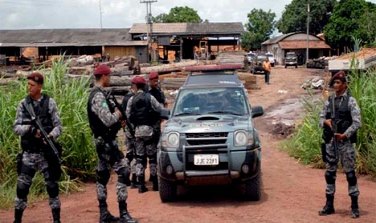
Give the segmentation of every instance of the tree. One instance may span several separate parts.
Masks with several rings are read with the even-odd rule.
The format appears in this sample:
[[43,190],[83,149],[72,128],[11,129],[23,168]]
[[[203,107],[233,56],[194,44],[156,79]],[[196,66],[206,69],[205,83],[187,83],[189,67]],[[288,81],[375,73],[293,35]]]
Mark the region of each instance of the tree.
[[164,13],[152,18],[152,21],[156,23],[200,23],[203,21],[202,20],[198,14],[197,11],[189,7],[185,6],[186,7],[176,7],[172,8],[168,14]]
[[369,43],[373,41],[375,37],[375,26],[373,18],[375,18],[375,4],[371,3],[368,3],[364,0],[341,0],[336,6],[330,19],[324,30],[324,34],[327,42],[333,47],[341,50],[342,52],[345,48],[349,49],[353,49],[353,45],[355,39],[363,43]]
[[253,9],[247,16],[249,21],[245,25],[247,32],[244,33],[241,39],[242,48],[248,50],[261,48],[261,43],[268,39],[271,34],[273,33],[275,25],[275,20],[276,14],[270,11],[266,12],[261,9]]
[[281,19],[277,23],[277,27],[279,31],[283,33],[300,32],[305,32],[307,28],[307,3],[311,4],[310,5],[310,18],[309,29],[311,34],[318,34],[323,32],[323,28],[328,22],[333,9],[337,2],[336,0],[293,0],[290,4],[286,5],[283,13]]
[[361,33],[365,34],[363,41],[368,45],[375,45],[376,43],[376,4],[370,3],[372,2],[367,2],[367,8],[360,19],[360,25]]

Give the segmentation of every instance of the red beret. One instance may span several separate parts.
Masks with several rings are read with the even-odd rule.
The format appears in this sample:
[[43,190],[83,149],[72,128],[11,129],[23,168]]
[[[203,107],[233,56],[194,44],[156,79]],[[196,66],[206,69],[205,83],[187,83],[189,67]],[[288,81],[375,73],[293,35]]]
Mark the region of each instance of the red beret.
[[99,66],[95,68],[94,72],[94,76],[109,75],[111,72],[110,68],[105,64],[103,64],[99,65]]
[[136,76],[132,79],[131,83],[132,81],[132,84],[146,84],[146,79],[145,81],[144,77],[140,76]]
[[334,80],[339,80],[344,83],[347,83],[347,80],[346,75],[344,71],[340,71],[335,74],[334,75],[331,80],[330,82],[330,86],[333,86],[334,82]]
[[33,72],[27,76],[28,81],[29,80],[32,80],[40,84],[43,84],[44,82],[44,78],[42,74],[38,72]]
[[159,76],[157,72],[151,72],[149,75],[149,80],[158,79]]

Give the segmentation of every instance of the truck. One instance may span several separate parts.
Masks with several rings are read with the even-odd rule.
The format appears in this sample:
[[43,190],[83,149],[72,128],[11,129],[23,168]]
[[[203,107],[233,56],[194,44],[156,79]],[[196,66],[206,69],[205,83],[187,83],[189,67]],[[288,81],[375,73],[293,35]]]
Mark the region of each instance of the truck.
[[251,106],[248,99],[248,95],[240,79],[233,70],[222,70],[214,68],[210,70],[206,69],[199,71],[192,71],[184,84],[179,90],[168,120],[165,124],[158,146],[157,160],[158,166],[159,194],[162,202],[171,202],[177,199],[177,186],[217,185],[230,184],[240,188],[241,197],[247,200],[259,200],[261,196],[261,142],[257,131],[253,123],[253,118],[263,115],[264,111],[261,106]]

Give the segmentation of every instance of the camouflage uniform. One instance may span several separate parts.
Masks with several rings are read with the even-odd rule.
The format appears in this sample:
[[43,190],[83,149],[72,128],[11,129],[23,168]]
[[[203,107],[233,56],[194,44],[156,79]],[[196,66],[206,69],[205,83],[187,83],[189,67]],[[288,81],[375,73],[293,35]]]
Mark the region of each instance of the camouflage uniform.
[[[135,148],[135,140],[133,128],[131,127],[129,122],[127,121],[126,125],[125,138],[125,142],[127,150],[126,153],[126,158],[127,162],[130,167],[131,171],[131,188],[136,188],[137,184],[136,173],[136,169]],[[122,103],[122,107],[125,111],[129,100],[134,94],[131,90],[128,94],[124,96]]]
[[[154,154],[155,158],[153,159],[156,159],[157,147],[161,134],[161,121],[160,117],[156,115],[155,120],[155,122],[152,127],[153,127],[154,133],[153,131],[152,144],[152,154]],[[155,88],[150,87],[149,92],[152,96],[154,96],[161,105],[162,106],[164,106],[166,104],[166,100],[165,96],[163,92],[159,87],[155,87]],[[151,175],[150,181],[154,182],[153,183],[154,190],[158,190],[157,180],[157,176],[155,175]]]
[[[345,104],[347,100],[347,107],[353,123],[342,133],[346,135],[346,139],[341,141],[337,140],[337,146],[338,150],[337,154],[334,148],[333,139],[328,143],[326,145],[326,169],[325,176],[327,184],[326,187],[326,197],[331,199],[331,204],[334,198],[336,174],[338,166],[338,161],[340,161],[344,171],[346,173],[348,184],[348,193],[352,200],[356,200],[356,207],[357,205],[357,198],[359,195],[359,191],[355,174],[355,160],[356,162],[355,149],[353,143],[350,139],[354,137],[357,131],[361,126],[361,119],[360,110],[355,98],[350,95],[346,90],[342,96],[335,96],[334,100],[335,110],[337,112],[340,106],[347,108]],[[320,127],[324,127],[324,121],[329,118],[332,111],[331,107],[332,95],[325,103],[323,109],[320,114]],[[343,120],[335,120],[339,122]]]
[[[154,131],[153,126],[149,125],[135,125],[135,138],[136,160],[136,173],[138,180],[139,185],[140,183],[139,192],[142,192],[146,191],[145,184],[145,169],[147,166],[147,158],[149,158],[150,170],[150,176],[156,178],[157,174],[156,151],[153,145],[153,137]],[[159,113],[163,108],[161,104],[152,96],[150,94],[150,100],[151,108],[154,112]],[[145,93],[142,90],[138,90],[135,96],[131,97],[128,102],[126,110],[127,119],[129,120],[131,115],[131,109],[134,98],[140,94]]]
[[107,198],[107,191],[106,186],[110,177],[111,167],[118,174],[118,181],[116,187],[118,204],[119,202],[120,215],[122,215],[122,210],[126,210],[125,214],[128,214],[126,207],[126,201],[128,196],[127,189],[127,185],[129,185],[129,168],[123,154],[119,149],[116,139],[116,135],[120,127],[120,122],[118,114],[111,110],[111,101],[106,99],[104,89],[96,86],[92,90],[88,104],[88,110],[90,125],[94,134],[96,149],[98,156],[98,164],[96,169],[97,181],[97,196],[101,213],[101,217],[100,218],[102,222],[108,222],[120,220],[114,217],[108,212],[106,200]]
[[15,215],[19,215],[21,217],[24,210],[27,206],[27,197],[32,180],[35,175],[36,171],[40,171],[43,175],[46,185],[47,191],[49,195],[49,204],[52,210],[53,217],[56,222],[60,222],[60,211],[59,188],[58,181],[60,177],[60,164],[53,165],[53,158],[46,155],[50,148],[41,142],[37,144],[23,144],[23,137],[34,137],[31,133],[34,127],[32,124],[30,115],[26,109],[27,103],[31,103],[35,113],[39,118],[43,111],[43,104],[48,102],[48,107],[46,112],[50,115],[46,118],[52,124],[50,133],[46,130],[53,140],[56,140],[61,134],[62,129],[56,103],[53,99],[45,95],[43,95],[37,102],[28,97],[26,99],[22,100],[17,109],[16,118],[14,125],[14,131],[16,134],[21,136],[21,143],[23,151],[19,156],[17,188],[17,196],[15,200]]

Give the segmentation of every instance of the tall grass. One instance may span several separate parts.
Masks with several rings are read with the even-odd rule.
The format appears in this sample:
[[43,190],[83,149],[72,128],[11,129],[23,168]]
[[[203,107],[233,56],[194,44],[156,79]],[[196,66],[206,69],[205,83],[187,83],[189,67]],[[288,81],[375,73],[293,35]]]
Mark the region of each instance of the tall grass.
[[[376,70],[371,70],[367,72],[353,71],[350,76],[349,88],[352,95],[356,98],[361,110],[362,122],[362,126],[358,132],[358,141],[356,145],[357,155],[357,163],[356,168],[359,173],[370,174],[376,177],[376,100],[375,102],[376,94]],[[321,154],[320,149],[322,129],[319,126],[319,113],[322,108],[324,101],[314,102],[311,100],[307,99],[304,103],[306,110],[306,115],[291,138],[284,143],[283,145],[290,155],[298,159],[305,164],[311,164],[318,167],[322,167]]]
[[[96,163],[96,153],[92,141],[86,113],[86,105],[88,97],[89,78],[68,79],[64,76],[67,72],[67,65],[61,60],[53,62],[51,70],[42,70],[45,76],[45,83],[43,87],[43,92],[54,98],[57,103],[63,127],[63,133],[59,139],[63,147],[62,163],[63,173],[60,184],[60,191],[65,192],[73,191],[79,189],[79,179],[93,178],[93,170]],[[26,88],[26,80],[25,80],[0,88],[0,195],[0,208],[12,207],[16,191],[15,188],[17,176],[16,169],[15,157],[21,150],[19,144],[19,137],[13,133],[12,127],[16,116],[16,109],[20,101],[27,95]],[[45,188],[43,178],[39,173],[34,180],[30,191],[29,198],[30,201],[46,196]]]

